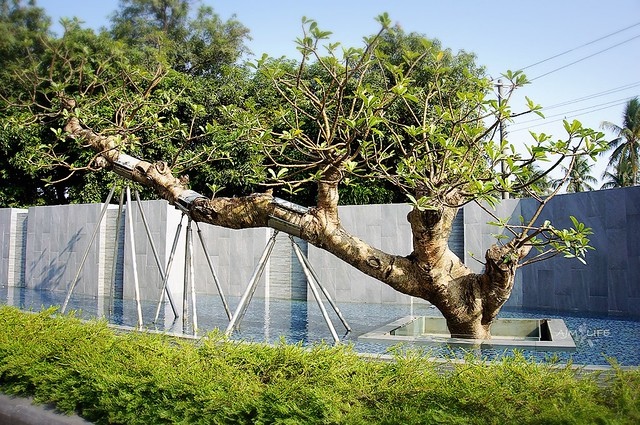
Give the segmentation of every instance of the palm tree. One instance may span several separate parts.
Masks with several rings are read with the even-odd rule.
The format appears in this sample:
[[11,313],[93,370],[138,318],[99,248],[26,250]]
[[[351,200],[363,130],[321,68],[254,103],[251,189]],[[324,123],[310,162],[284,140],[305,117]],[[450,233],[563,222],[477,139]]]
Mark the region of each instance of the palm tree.
[[600,189],[606,189],[633,186],[632,176],[629,169],[625,169],[625,163],[617,164],[612,171],[606,170],[605,171],[602,176],[603,183]]
[[626,177],[624,183],[628,186],[637,185],[639,180],[640,168],[640,102],[637,97],[629,101],[625,108],[623,116],[623,126],[621,127],[613,123],[606,121],[601,124],[603,129],[613,132],[617,137],[609,142],[609,150],[613,150],[609,159],[608,168],[615,170],[612,174],[618,177]]
[[545,171],[534,164],[528,164],[523,167],[519,176],[514,190],[510,195],[516,198],[539,197],[545,197],[550,194],[552,187],[552,182],[547,175]]
[[566,192],[571,193],[575,193],[594,190],[593,184],[597,183],[597,179],[591,175],[594,164],[589,162],[588,156],[577,156],[570,167],[561,166],[563,174],[569,177],[553,180],[552,184],[555,189],[560,185],[567,183]]

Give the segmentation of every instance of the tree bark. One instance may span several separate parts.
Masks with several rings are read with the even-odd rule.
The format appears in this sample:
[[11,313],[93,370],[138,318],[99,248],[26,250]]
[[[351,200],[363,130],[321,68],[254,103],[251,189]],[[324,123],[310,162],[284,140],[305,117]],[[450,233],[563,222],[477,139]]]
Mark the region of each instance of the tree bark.
[[[405,257],[386,253],[353,236],[342,227],[338,213],[338,184],[341,179],[340,170],[328,166],[322,181],[318,183],[318,204],[304,213],[279,207],[270,193],[253,194],[245,197],[210,199],[187,189],[173,174],[164,162],[152,163],[121,154],[114,140],[83,127],[77,118],[71,118],[65,128],[70,137],[90,146],[99,153],[104,166],[111,167],[125,177],[153,189],[171,204],[178,205],[197,221],[234,229],[269,226],[273,218],[299,226],[298,236],[316,246],[329,252],[368,275],[405,294],[427,300],[440,310],[445,318],[453,337],[490,339],[490,326],[512,290],[518,261],[526,253],[516,252],[509,246],[502,247],[494,246],[487,251],[485,272],[476,274],[466,267],[447,245],[457,208],[443,208],[438,211],[421,211],[414,209],[408,215],[413,235],[413,252]],[[124,161],[128,165],[124,173],[118,165]]]

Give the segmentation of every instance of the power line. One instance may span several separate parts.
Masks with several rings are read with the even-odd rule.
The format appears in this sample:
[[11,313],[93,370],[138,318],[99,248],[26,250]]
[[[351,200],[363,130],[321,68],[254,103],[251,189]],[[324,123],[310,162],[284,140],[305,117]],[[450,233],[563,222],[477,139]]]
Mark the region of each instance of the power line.
[[[528,121],[516,124],[516,126],[528,123],[529,122],[544,121],[537,124],[527,125],[521,128],[514,129],[510,129],[508,133],[512,133],[527,130],[531,128],[558,122],[568,119],[573,118],[580,116],[589,114],[624,104],[634,97],[631,97],[626,99],[615,101],[617,103],[612,104],[608,105],[610,102],[598,105],[588,108],[584,108],[568,112],[564,114],[557,114],[552,117],[562,116],[563,118],[558,119],[549,121],[542,119]],[[583,110],[591,109],[592,108],[597,108],[589,111],[569,116],[565,116],[568,113],[577,112]],[[601,105],[607,105],[609,106],[603,106],[598,108]]]
[[525,121],[520,122],[513,125],[520,125],[529,123],[534,122],[543,121],[559,116],[564,116],[573,113],[600,107],[601,106],[622,102],[627,102],[637,96],[630,96],[627,97],[610,101],[582,108],[566,111],[553,115],[546,116],[545,118],[537,118]]
[[547,119],[554,118],[560,116],[565,116],[568,114],[592,109],[607,105],[616,104],[627,102],[635,97],[626,97],[628,98],[619,99],[594,105],[587,107],[567,111],[553,115],[548,116],[545,118],[539,118],[531,120],[521,122],[515,125],[527,124],[528,123],[540,121],[546,121]]
[[534,63],[525,67],[518,69],[522,71],[537,65],[544,63],[548,61],[569,53],[592,44],[627,30],[640,25],[640,22],[634,24],[611,33],[576,47],[570,49],[558,54],[552,56]]
[[[556,109],[560,107],[582,102],[588,100],[627,90],[640,86],[640,81],[635,81],[637,82],[630,83],[620,86],[572,99],[547,106],[543,106],[539,111],[544,113],[552,109]],[[551,116],[547,116],[517,123],[512,125],[517,125],[545,120],[556,115]],[[608,103],[593,105],[583,109],[587,109],[603,105]],[[575,110],[562,113],[560,115],[577,111]],[[628,100],[638,96],[633,96],[624,99]],[[617,102],[621,100],[619,99],[611,102]]]
[[587,100],[607,95],[618,92],[627,90],[635,87],[640,86],[640,81],[636,81],[638,82],[628,84],[614,88],[577,98],[566,101],[548,106],[544,106],[541,111],[546,111],[551,109],[555,109],[559,107],[581,102]]
[[531,82],[538,79],[566,68],[580,62],[607,51],[638,38],[640,38],[640,33],[638,35],[599,51],[582,58],[560,67],[554,69],[538,76],[529,80]]

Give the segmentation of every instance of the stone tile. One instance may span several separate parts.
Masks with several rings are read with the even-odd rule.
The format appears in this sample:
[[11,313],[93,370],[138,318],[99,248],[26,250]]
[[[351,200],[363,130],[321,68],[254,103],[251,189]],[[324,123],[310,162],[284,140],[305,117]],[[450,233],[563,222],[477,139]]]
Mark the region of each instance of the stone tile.
[[367,278],[363,276],[363,277],[357,280],[354,279],[350,280],[352,282],[350,294],[350,299],[345,301],[351,302],[368,303],[381,303],[381,290],[380,286],[381,284],[374,280]]
[[406,231],[409,227],[406,217],[411,208],[408,205],[400,204],[379,205],[381,218],[380,224],[381,228],[381,237],[397,237],[400,232]]
[[589,217],[595,217],[600,218],[605,215],[605,202],[602,201],[602,191],[599,191],[596,195],[595,192],[590,192],[590,196],[587,197],[588,201],[586,204],[586,215]]
[[376,226],[380,226],[384,225],[385,221],[382,212],[383,212],[382,205],[377,204],[373,205],[360,206],[365,211],[362,214],[362,210],[356,206],[351,207],[357,211],[356,216],[362,221],[364,218],[368,224]]
[[553,298],[553,306],[550,308],[555,311],[569,311],[574,312],[578,310],[573,303],[574,301],[571,294],[565,294],[559,295],[555,294]]
[[522,215],[525,220],[529,220],[532,216],[538,206],[538,202],[534,199],[529,198],[521,199],[520,208],[520,215]]
[[628,256],[627,247],[628,247],[627,238],[627,233],[626,229],[608,229],[606,236],[607,244],[605,249],[602,249],[600,254],[607,256],[607,269],[626,270],[628,266],[627,260]]
[[608,295],[608,284],[606,279],[589,279],[588,284],[588,296],[605,297]]
[[375,247],[381,247],[382,242],[381,239],[381,227],[377,225],[366,225],[366,234],[361,238],[369,244]]
[[522,269],[518,269],[514,280],[514,284],[511,295],[510,300],[514,299],[514,301],[517,305],[521,306],[523,301],[523,288],[524,284],[523,271]]
[[[625,237],[627,244],[626,248],[626,252],[629,257],[636,257],[640,256],[640,242],[638,239],[638,232],[640,229],[640,214],[632,214],[627,216],[627,221]],[[634,230],[628,231],[631,229],[636,229]]]
[[384,251],[390,254],[405,256],[411,253],[411,245],[406,243],[408,238],[394,237],[388,237],[382,236],[381,241],[379,248]]
[[[380,301],[383,303],[400,303],[402,299],[405,295],[397,291],[386,285],[383,285],[380,290]],[[409,302],[408,298],[405,302]]]
[[[567,305],[570,310],[583,311],[588,311],[589,303],[589,274],[588,270],[571,270],[570,278],[572,282],[573,290],[569,295],[570,299],[570,304]],[[558,307],[562,307],[562,305],[558,303]]]
[[571,295],[576,289],[576,282],[572,280],[573,275],[568,267],[555,267],[552,271],[552,280],[551,282],[553,286],[555,295]]
[[522,307],[522,293],[518,293],[517,291],[513,291],[511,295],[504,305],[505,308],[513,308]]
[[635,257],[629,258],[629,265],[627,285],[627,295],[632,298],[640,298],[640,255]]
[[627,302],[628,310],[627,309],[628,314],[632,315],[636,317],[640,317],[640,297],[630,297]]
[[538,303],[537,307],[542,308],[555,308],[554,296],[555,296],[553,289],[554,275],[554,270],[539,270],[537,283],[538,287]]
[[609,311],[609,307],[608,298],[604,296],[590,296],[588,299],[589,311],[596,313],[606,313]]
[[522,277],[522,306],[529,308],[535,308],[538,303],[538,295],[537,274],[537,269],[535,265],[531,265],[520,269]]
[[627,215],[640,215],[640,186],[631,187],[623,189],[625,206],[626,211]]
[[628,310],[627,301],[628,300],[627,291],[628,284],[627,279],[628,276],[626,270],[612,270],[610,269],[608,273],[608,311],[616,313],[622,313]]
[[624,191],[613,190],[602,191],[603,202],[605,207],[605,213],[604,213],[607,229],[625,229],[626,221],[626,209],[624,201]]

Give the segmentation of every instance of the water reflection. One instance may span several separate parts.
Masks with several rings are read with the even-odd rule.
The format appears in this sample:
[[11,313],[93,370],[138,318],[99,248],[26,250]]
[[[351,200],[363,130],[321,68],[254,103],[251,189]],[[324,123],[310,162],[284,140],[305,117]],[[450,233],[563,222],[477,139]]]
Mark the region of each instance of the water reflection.
[[[576,364],[607,364],[606,356],[613,356],[623,365],[640,366],[640,322],[636,320],[590,316],[577,314],[561,314],[537,311],[511,311],[502,311],[499,317],[532,318],[563,318],[577,345],[577,353],[563,353],[558,355],[561,361],[572,359]],[[315,301],[287,300],[268,298],[255,298],[250,303],[237,331],[233,333],[232,338],[260,342],[277,342],[282,338],[291,343],[314,344],[322,341],[333,343],[330,331]],[[405,316],[412,315],[439,316],[438,311],[422,303],[415,303],[411,305],[340,303],[339,307],[353,330],[342,341],[352,344],[358,352],[385,353],[389,347],[384,345],[357,341],[358,336]],[[82,295],[73,295],[70,300],[68,310],[83,318],[102,317],[114,324],[135,327],[137,320],[135,301],[107,298],[102,300]],[[64,302],[65,293],[57,291],[37,291],[25,288],[1,286],[0,291],[1,302],[24,309],[36,311],[53,306],[59,306]],[[216,328],[224,331],[229,322],[218,294],[197,296],[199,335],[203,335]],[[141,304],[145,328],[176,333],[190,333],[191,329],[183,329],[182,320],[175,317],[168,301],[163,307],[157,323],[152,323],[158,302],[146,301]],[[332,308],[326,308],[339,335],[344,335],[344,328]],[[491,358],[506,353],[482,349],[481,355]],[[234,312],[240,298],[228,297],[229,308]],[[547,354],[531,352],[525,354],[539,359]],[[436,348],[435,353],[447,353],[446,347]]]

